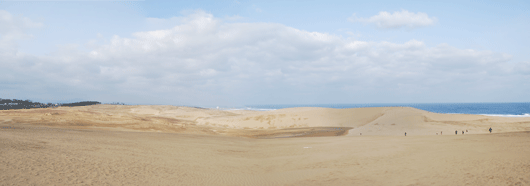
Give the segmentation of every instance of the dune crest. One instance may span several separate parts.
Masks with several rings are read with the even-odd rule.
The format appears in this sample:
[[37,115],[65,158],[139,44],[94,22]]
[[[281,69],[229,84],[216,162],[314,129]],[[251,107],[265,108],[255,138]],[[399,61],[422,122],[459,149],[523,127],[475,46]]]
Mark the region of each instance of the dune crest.
[[81,128],[92,129],[159,132],[222,135],[250,137],[291,136],[320,136],[315,133],[324,133],[331,135],[381,135],[403,135],[405,131],[409,135],[435,135],[442,131],[446,134],[454,134],[456,129],[459,134],[467,129],[470,134],[488,133],[489,126],[496,132],[530,131],[530,117],[510,118],[478,115],[456,114],[439,114],[408,107],[381,107],[341,109],[307,107],[303,108],[291,108],[268,111],[253,111],[205,109],[188,107],[144,105],[138,106],[112,105],[93,105],[81,107],[67,107],[0,111],[2,125],[36,125],[54,127]]
[[[232,111],[169,106],[134,106],[97,105],[93,106],[0,111],[0,185],[215,185],[481,185],[530,185],[530,118],[508,118],[458,114],[438,114],[412,108],[396,107],[340,109],[318,108],[294,108],[269,111]],[[494,134],[489,134],[488,127],[493,127]],[[462,130],[468,130],[468,135],[461,135]],[[444,136],[435,135],[443,129]],[[525,130],[529,132],[509,132]]]

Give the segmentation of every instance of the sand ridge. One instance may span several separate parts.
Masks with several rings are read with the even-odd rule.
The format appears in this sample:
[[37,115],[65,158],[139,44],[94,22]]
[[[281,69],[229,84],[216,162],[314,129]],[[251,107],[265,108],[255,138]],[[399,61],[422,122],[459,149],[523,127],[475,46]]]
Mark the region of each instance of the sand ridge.
[[[237,136],[247,137],[284,135],[288,133],[286,129],[293,129],[293,136],[298,136],[302,133],[313,134],[319,131],[331,135],[393,135],[404,135],[405,131],[409,135],[436,135],[436,133],[453,134],[456,129],[460,135],[462,131],[467,130],[469,134],[476,134],[489,133],[488,129],[492,127],[495,132],[505,132],[530,131],[530,117],[514,118],[459,114],[439,114],[408,107],[382,107],[342,109],[320,108],[292,108],[267,111],[256,111],[222,110],[187,107],[148,105],[133,106],[115,105],[91,105],[93,106],[48,108],[20,110],[8,110],[0,111],[0,124],[8,126],[22,124],[55,127],[63,127],[89,129],[180,133]],[[329,128],[325,130],[315,129],[319,127]],[[347,132],[329,132],[334,130]]]
[[530,185],[530,178],[530,132],[467,135],[421,136],[343,136],[335,137],[258,139],[213,135],[95,130],[89,129],[67,129],[42,127],[10,129],[0,128],[0,185],[481,185]]
[[[0,185],[481,185],[530,185],[530,131],[530,118],[508,118],[458,114],[436,114],[412,108],[395,107],[343,109],[311,108],[295,108],[270,111],[237,111],[168,106],[133,106],[95,105],[93,106],[0,111]],[[490,126],[495,130],[492,135],[487,130]],[[469,130],[465,135],[460,135],[460,130]],[[435,135],[443,129],[445,135]],[[459,130],[458,135],[454,135],[454,130]]]

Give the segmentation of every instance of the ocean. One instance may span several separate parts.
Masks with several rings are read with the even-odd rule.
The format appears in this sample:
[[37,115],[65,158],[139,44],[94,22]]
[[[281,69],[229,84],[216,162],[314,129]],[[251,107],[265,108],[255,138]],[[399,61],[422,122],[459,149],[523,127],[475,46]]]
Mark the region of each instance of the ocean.
[[347,108],[379,107],[411,107],[436,113],[448,113],[471,114],[508,117],[530,117],[530,102],[526,103],[415,103],[393,104],[384,104],[380,103],[376,104],[326,104],[304,105],[247,105],[243,108],[239,109],[250,110],[272,110],[285,108],[304,107],[313,107],[336,108],[340,109]]

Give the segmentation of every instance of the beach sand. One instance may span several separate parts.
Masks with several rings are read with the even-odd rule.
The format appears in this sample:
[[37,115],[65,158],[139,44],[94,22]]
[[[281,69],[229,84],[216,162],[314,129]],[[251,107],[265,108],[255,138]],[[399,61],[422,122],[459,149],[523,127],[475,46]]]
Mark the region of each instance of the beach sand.
[[[455,114],[436,114],[412,108],[395,107],[344,109],[310,108],[297,108],[268,111],[233,111],[167,106],[135,106],[96,105],[92,106],[0,111],[0,185],[530,185],[530,131],[530,118],[511,118]],[[489,126],[494,129],[491,135],[488,130]],[[469,132],[462,136],[461,130]]]

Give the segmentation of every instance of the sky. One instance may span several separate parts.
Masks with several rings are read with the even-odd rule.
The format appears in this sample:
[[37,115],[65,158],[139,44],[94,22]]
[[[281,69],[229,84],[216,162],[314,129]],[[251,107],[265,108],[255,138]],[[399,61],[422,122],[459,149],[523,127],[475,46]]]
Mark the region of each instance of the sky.
[[210,1],[61,1],[0,1],[0,99],[28,99],[41,102],[98,101],[105,103],[150,104],[235,107],[244,105],[301,104],[418,103],[530,102],[530,3],[526,1],[321,1],[302,0],[282,1],[246,1],[242,0]]

